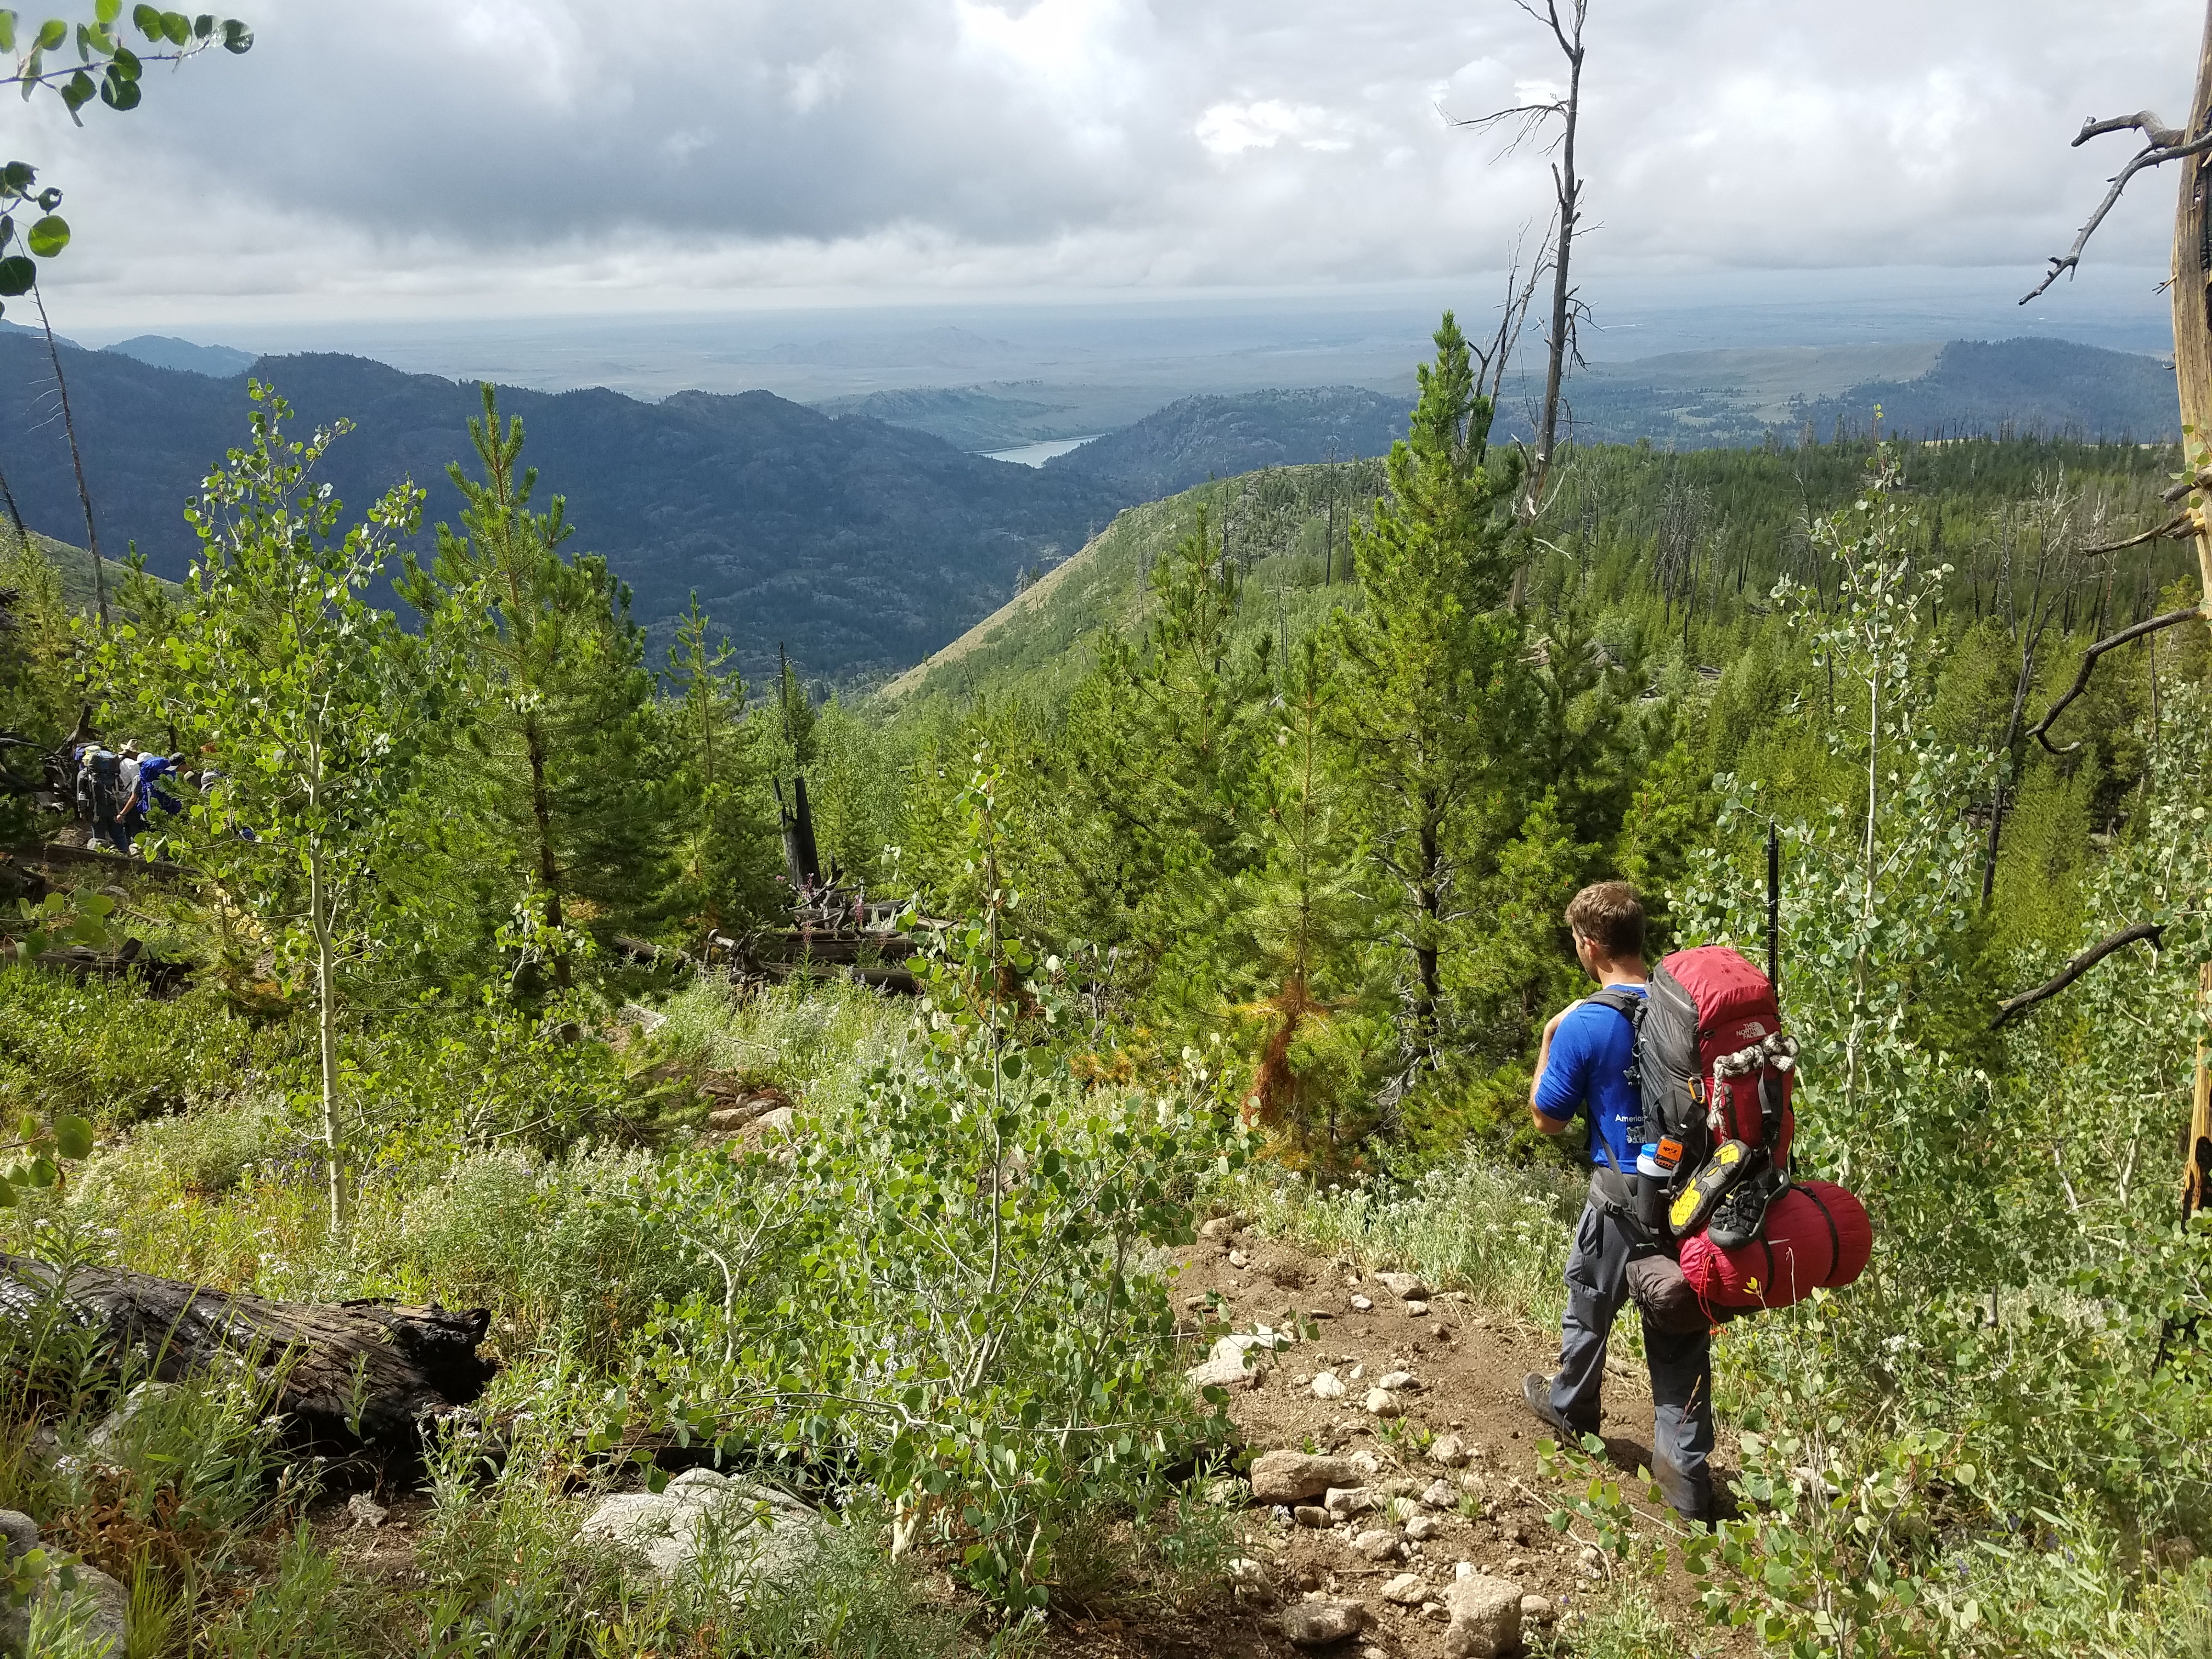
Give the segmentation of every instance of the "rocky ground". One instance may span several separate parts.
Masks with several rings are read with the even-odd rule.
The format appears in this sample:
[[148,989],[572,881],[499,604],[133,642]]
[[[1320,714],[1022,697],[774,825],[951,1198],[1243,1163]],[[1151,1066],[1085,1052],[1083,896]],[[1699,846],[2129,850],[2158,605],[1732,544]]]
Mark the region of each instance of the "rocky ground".
[[[1066,1630],[1067,1652],[1154,1655],[1322,1652],[1372,1659],[1493,1655],[1571,1635],[1578,1607],[1606,1591],[1607,1563],[1580,1538],[1561,1536],[1547,1523],[1559,1490],[1537,1472],[1535,1446],[1547,1433],[1520,1402],[1521,1378],[1556,1358],[1553,1334],[1480,1313],[1462,1295],[1431,1293],[1413,1275],[1367,1273],[1253,1233],[1222,1217],[1180,1259],[1175,1294],[1194,1321],[1216,1310],[1236,1333],[1295,1332],[1298,1340],[1278,1352],[1243,1335],[1223,1341],[1196,1376],[1230,1388],[1232,1416],[1254,1457],[1252,1489],[1218,1495],[1249,1505],[1235,1619]],[[1650,1399],[1641,1369],[1615,1358],[1609,1366],[1606,1435],[1614,1462],[1630,1475],[1648,1460]],[[1680,1575],[1655,1587],[1658,1601],[1692,1649],[1710,1653],[1729,1645],[1706,1629]]]

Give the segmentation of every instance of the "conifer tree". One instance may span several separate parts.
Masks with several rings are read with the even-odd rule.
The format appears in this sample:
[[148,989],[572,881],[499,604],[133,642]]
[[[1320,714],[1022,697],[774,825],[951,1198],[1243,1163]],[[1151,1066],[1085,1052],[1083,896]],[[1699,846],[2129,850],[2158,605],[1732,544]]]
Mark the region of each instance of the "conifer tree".
[[1518,755],[1530,705],[1517,625],[1496,611],[1513,574],[1510,507],[1521,469],[1513,455],[1488,465],[1492,403],[1478,392],[1468,343],[1449,312],[1435,334],[1436,360],[1419,369],[1419,394],[1407,438],[1395,445],[1387,465],[1392,495],[1377,502],[1370,525],[1354,527],[1355,564],[1365,605],[1340,617],[1336,627],[1345,694],[1334,725],[1351,791],[1363,814],[1370,856],[1396,895],[1392,933],[1403,951],[1399,1036],[1403,1065],[1395,1091],[1437,1063],[1446,1044],[1447,954],[1494,848],[1522,817],[1513,792],[1524,773]]
[[[1239,653],[1231,635],[1242,580],[1200,507],[1192,532],[1161,557],[1150,577],[1154,618],[1140,642],[1109,633],[1098,646],[1098,666],[1074,698],[1066,749],[1085,823],[1078,839],[1089,900],[1082,931],[1099,942],[1132,943],[1147,965],[1202,980],[1200,964],[1215,957],[1232,882],[1254,856],[1251,825],[1268,677],[1267,638]],[[1211,1000],[1214,986],[1193,982],[1182,994]]]
[[629,615],[629,592],[597,555],[567,556],[562,547],[573,532],[559,495],[544,513],[530,507],[538,473],[517,468],[525,435],[519,417],[501,427],[492,386],[483,386],[483,418],[469,422],[484,477],[449,471],[465,502],[460,534],[440,524],[434,562],[427,572],[409,559],[400,591],[422,614],[429,647],[459,675],[469,717],[447,747],[434,818],[425,828],[475,897],[479,930],[504,938],[530,975],[548,968],[555,988],[566,989],[593,932],[641,919],[661,889],[664,787],[651,762],[653,683],[643,665],[643,636]]
[[817,757],[814,734],[816,715],[810,693],[780,645],[775,709],[778,753],[775,770],[780,777],[787,773],[804,775]]
[[672,875],[666,908],[695,934],[721,928],[767,909],[773,902],[765,884],[773,866],[763,803],[767,794],[752,722],[746,718],[744,683],[727,665],[734,652],[726,641],[710,639],[710,618],[699,608],[696,593],[677,623],[665,675],[671,694],[661,708],[671,798]]
[[1366,908],[1357,890],[1358,848],[1339,780],[1329,770],[1326,726],[1337,696],[1334,659],[1316,634],[1296,643],[1271,706],[1274,740],[1261,749],[1267,760],[1257,787],[1253,823],[1260,856],[1242,878],[1237,908],[1251,933],[1261,994],[1250,1006],[1264,1024],[1260,1055],[1246,1106],[1247,1115],[1285,1132],[1291,1156],[1299,1162],[1334,1163],[1343,1132],[1365,1127],[1340,1121],[1334,1097],[1309,1088],[1304,1061],[1358,977],[1357,945],[1366,931]]

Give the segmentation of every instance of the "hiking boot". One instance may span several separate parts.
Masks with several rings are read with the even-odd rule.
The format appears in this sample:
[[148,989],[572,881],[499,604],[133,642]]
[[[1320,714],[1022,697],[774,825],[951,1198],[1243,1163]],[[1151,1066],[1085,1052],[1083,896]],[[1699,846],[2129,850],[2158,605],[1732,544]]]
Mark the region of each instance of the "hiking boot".
[[1551,1404],[1550,1396],[1553,1378],[1543,1374],[1532,1372],[1525,1375],[1522,1388],[1522,1401],[1531,1413],[1569,1443],[1578,1442],[1583,1434],[1596,1432],[1597,1425],[1595,1422],[1586,1427],[1575,1425]]

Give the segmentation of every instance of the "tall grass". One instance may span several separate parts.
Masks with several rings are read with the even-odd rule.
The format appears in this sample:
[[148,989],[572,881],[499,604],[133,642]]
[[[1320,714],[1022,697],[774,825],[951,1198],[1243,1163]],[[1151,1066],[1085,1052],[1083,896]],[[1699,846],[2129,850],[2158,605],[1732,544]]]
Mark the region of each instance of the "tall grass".
[[1555,1322],[1565,1306],[1562,1267],[1582,1197],[1581,1186],[1488,1163],[1472,1152],[1409,1178],[1371,1177],[1349,1184],[1320,1183],[1304,1175],[1256,1176],[1221,1185],[1212,1195],[1217,1207],[1240,1209],[1266,1232],[1291,1239],[1318,1252],[1344,1255],[1367,1269],[1419,1272],[1435,1290],[1456,1290],[1495,1312],[1542,1323]]

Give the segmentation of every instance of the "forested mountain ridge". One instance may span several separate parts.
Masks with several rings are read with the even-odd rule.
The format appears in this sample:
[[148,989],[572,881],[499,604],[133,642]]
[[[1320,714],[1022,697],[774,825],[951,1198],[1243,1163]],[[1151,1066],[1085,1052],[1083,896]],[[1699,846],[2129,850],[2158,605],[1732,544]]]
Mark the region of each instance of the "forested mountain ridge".
[[[1278,469],[1211,481],[1125,513],[1072,558],[884,689],[892,697],[1033,696],[1069,684],[1088,664],[1088,643],[1101,628],[1141,629],[1151,568],[1206,509],[1227,554],[1254,574],[1243,602],[1268,618],[1282,605],[1298,627],[1310,606],[1358,604],[1352,525],[1367,520],[1385,485],[1380,460]],[[1862,489],[1869,442],[1864,440],[1796,449],[1705,449],[1666,455],[1643,446],[1578,445],[1561,472],[1559,519],[1565,527],[1534,579],[1540,584],[1577,583],[1583,606],[1616,602],[1648,582],[1681,602],[1680,623],[1692,628],[1759,607],[1781,574],[1804,574],[1808,518],[1834,508]],[[1984,518],[1988,510],[2066,481],[2112,523],[2144,511],[2173,463],[2170,451],[2024,437],[2003,441],[1900,445],[1904,490],[1935,537],[1936,555],[1956,567],[1948,590],[1970,611],[1997,604],[1998,583],[2016,574]],[[2189,559],[2169,546],[2136,550],[2107,606],[2133,620],[2160,585],[2188,573]]]
[[1231,477],[1272,466],[1379,456],[1406,433],[1410,399],[1352,386],[1274,390],[1182,398],[1128,426],[1047,461],[1044,471],[1094,479],[1132,500],[1154,500],[1213,477]]
[[[1817,441],[1831,441],[1839,420],[1848,434],[1870,435],[1880,408],[1882,429],[1911,439],[2020,434],[2090,441],[2170,441],[2179,435],[2171,365],[2157,358],[2047,338],[2020,337],[1998,341],[1954,341],[1942,345],[1705,351],[1591,364],[1575,376],[1569,399],[1575,435],[1583,443],[1645,441],[1676,449],[1798,444],[1808,423]],[[1540,400],[1540,382],[1509,376],[1498,420],[1500,439],[1526,441],[1531,433],[1528,410]],[[1844,380],[1836,370],[1851,363],[1874,370]]]
[[[634,591],[639,620],[665,626],[696,592],[757,679],[785,642],[809,674],[835,678],[904,666],[956,635],[1014,590],[1018,573],[1077,547],[1124,501],[1093,483],[985,460],[927,435],[864,418],[833,418],[763,392],[731,396],[685,392],[653,405],[606,391],[545,393],[507,388],[501,409],[524,419],[542,500],[562,494],[583,544],[603,552]],[[245,436],[246,381],[153,367],[117,354],[64,349],[72,410],[106,550],[112,558],[134,542],[156,575],[181,577],[196,545],[181,509],[212,464]],[[425,527],[456,518],[459,505],[445,469],[470,451],[465,422],[481,410],[475,388],[347,356],[264,358],[254,371],[294,401],[305,423],[351,419],[356,429],[333,447],[322,472],[348,504],[365,504],[404,477],[428,489]],[[83,524],[42,340],[24,331],[0,333],[0,451],[27,526],[41,533],[81,541]]]
[[1001,395],[1002,392],[1019,392],[1024,388],[965,388],[889,389],[826,400],[811,405],[835,416],[858,415],[929,433],[971,452],[1012,448],[1030,442],[1089,435],[1100,428],[1085,423],[1080,412],[1067,404],[1019,395]]

